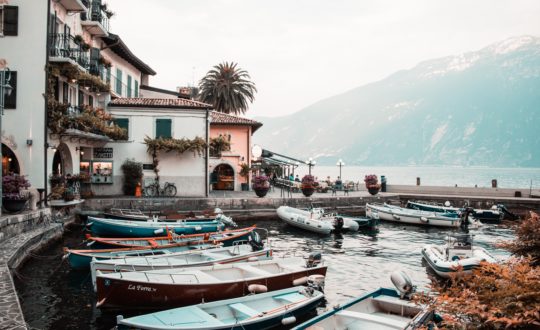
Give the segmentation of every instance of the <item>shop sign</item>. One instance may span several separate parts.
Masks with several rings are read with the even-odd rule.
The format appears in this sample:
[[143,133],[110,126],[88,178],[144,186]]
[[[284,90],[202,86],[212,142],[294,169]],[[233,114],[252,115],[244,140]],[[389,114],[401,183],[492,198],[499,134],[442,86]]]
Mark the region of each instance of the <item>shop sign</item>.
[[93,157],[96,159],[112,159],[113,157],[113,148],[94,148],[93,151]]

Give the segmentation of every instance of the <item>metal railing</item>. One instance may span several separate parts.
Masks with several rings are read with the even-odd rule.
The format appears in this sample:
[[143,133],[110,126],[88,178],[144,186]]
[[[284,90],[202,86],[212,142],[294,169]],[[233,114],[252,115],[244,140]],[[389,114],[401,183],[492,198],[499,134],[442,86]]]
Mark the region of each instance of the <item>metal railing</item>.
[[109,17],[107,13],[103,10],[100,1],[82,1],[88,9],[86,13],[81,13],[81,20],[88,20],[100,23],[106,31],[109,31]]
[[50,41],[50,48],[49,55],[52,57],[56,57],[67,58],[71,59],[77,63],[82,67],[86,69],[90,66],[89,51],[81,49],[80,45],[76,42],[73,36],[69,34],[59,33],[53,33],[49,35]]

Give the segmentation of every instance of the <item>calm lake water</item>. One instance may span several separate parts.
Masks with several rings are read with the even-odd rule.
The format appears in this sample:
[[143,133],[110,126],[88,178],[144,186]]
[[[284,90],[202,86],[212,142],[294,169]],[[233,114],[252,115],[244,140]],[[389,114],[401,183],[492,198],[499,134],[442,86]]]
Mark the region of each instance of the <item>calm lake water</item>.
[[[390,278],[391,271],[401,269],[408,273],[420,290],[428,289],[432,272],[423,264],[420,252],[422,246],[429,243],[441,243],[447,234],[454,230],[382,223],[378,232],[334,234],[324,237],[288,226],[276,218],[243,223],[242,227],[254,224],[261,228],[266,228],[270,231],[271,243],[275,250],[275,256],[293,255],[305,255],[313,251],[323,251],[323,261],[329,266],[327,275],[325,292],[328,306],[342,303],[367,291],[382,287],[393,287]],[[95,307],[95,297],[92,290],[89,272],[71,271],[66,261],[62,261],[62,247],[66,246],[83,248],[83,234],[80,228],[75,228],[65,234],[62,241],[35,255],[19,271],[15,282],[26,320],[33,328],[44,329],[110,329],[115,326],[116,313],[104,313]],[[475,235],[475,241],[501,259],[506,257],[507,253],[494,247],[494,242],[513,238],[513,231],[501,225],[486,225],[479,229],[470,231]]]
[[[415,185],[417,176],[421,178],[421,184],[429,186],[453,186],[456,184],[461,187],[491,187],[491,179],[497,179],[499,188],[528,188],[532,185],[532,189],[540,189],[540,168],[498,168],[476,167],[374,167],[345,166],[341,170],[342,176],[344,180],[358,181],[363,182],[364,176],[368,174],[385,175],[389,184]],[[324,179],[329,175],[333,181],[339,174],[339,166],[316,166],[312,168],[312,174],[320,179]],[[304,165],[295,170],[295,174],[302,176],[308,173],[308,167]]]

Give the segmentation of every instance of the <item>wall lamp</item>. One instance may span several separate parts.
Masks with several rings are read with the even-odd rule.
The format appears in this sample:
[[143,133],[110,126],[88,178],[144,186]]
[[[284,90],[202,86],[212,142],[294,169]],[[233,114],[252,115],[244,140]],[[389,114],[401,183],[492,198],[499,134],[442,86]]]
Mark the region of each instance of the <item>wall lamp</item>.
[[48,148],[52,150],[56,150],[57,148],[57,146],[56,145],[52,145],[52,144],[47,143],[45,144],[46,148]]
[[80,155],[84,155],[84,152],[81,147],[76,147],[75,150],[78,151],[79,151]]

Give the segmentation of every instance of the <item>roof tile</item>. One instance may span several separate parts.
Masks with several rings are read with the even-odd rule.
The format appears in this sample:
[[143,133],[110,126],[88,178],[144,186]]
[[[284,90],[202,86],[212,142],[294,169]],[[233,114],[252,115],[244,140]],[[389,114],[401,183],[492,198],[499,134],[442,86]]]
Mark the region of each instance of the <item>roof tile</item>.
[[215,111],[211,111],[211,124],[218,124],[239,125],[248,125],[254,127],[254,131],[263,125],[263,124],[257,121],[242,117],[227,114]]
[[170,98],[172,99],[164,98],[117,98],[112,100],[109,104],[111,106],[120,106],[143,107],[160,107],[183,108],[199,108],[204,109],[213,107],[212,105],[188,99],[178,98]]

